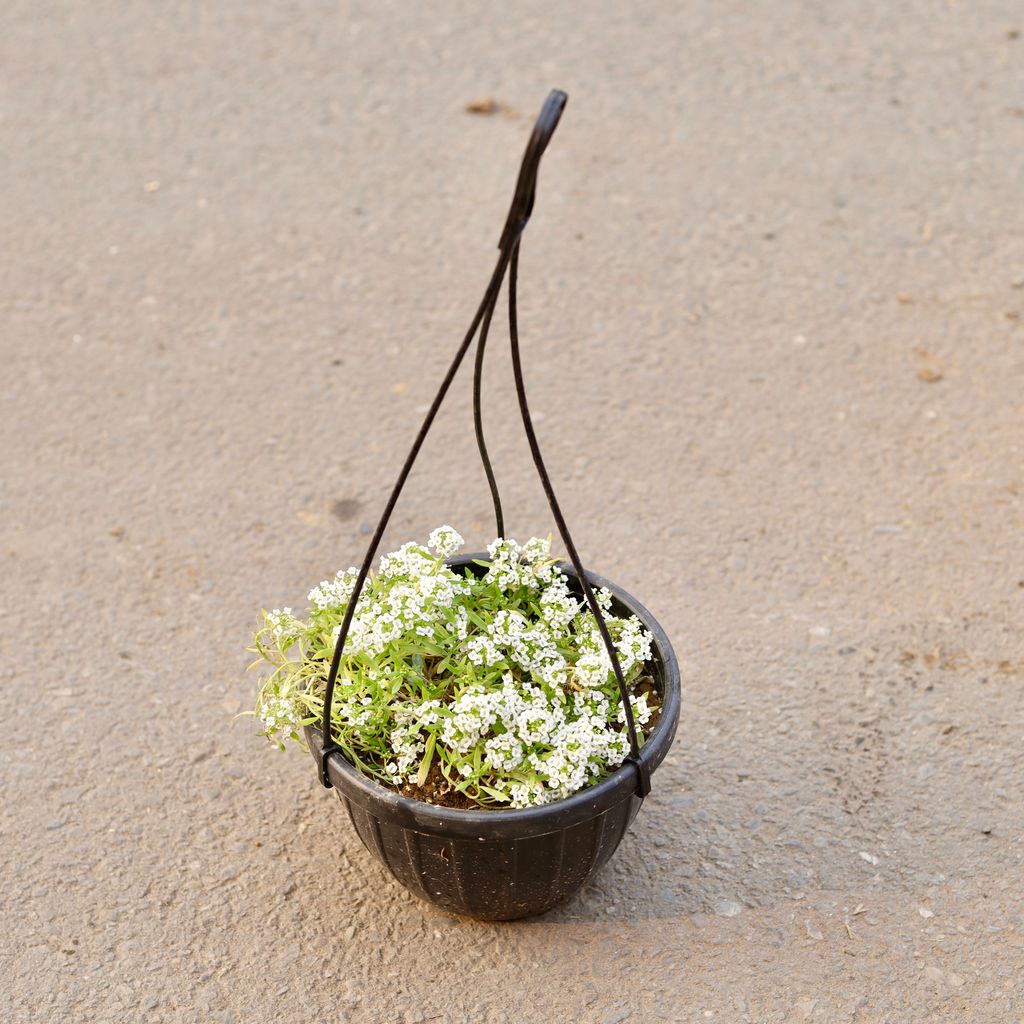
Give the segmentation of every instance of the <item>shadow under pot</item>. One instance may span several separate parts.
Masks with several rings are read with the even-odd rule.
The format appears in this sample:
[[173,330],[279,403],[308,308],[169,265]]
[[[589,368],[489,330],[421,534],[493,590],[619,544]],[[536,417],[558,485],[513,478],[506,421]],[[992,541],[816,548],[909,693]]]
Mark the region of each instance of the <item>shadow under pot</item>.
[[[557,802],[535,807],[505,810],[466,810],[443,807],[407,798],[361,774],[337,752],[327,759],[328,774],[363,844],[410,892],[446,911],[485,920],[509,920],[542,913],[578,891],[611,857],[641,807],[636,766],[627,762],[602,781]],[[612,612],[617,615],[636,615],[653,637],[650,669],[663,704],[658,723],[640,750],[640,759],[653,772],[663,760],[675,736],[680,704],[678,664],[668,638],[652,614],[627,592],[589,571],[586,576],[593,588],[606,587],[613,595]],[[466,555],[448,562],[455,572],[484,572],[473,560],[485,556]],[[306,726],[304,736],[318,764],[323,741],[318,727]],[[582,591],[571,564],[560,564],[576,593]]]

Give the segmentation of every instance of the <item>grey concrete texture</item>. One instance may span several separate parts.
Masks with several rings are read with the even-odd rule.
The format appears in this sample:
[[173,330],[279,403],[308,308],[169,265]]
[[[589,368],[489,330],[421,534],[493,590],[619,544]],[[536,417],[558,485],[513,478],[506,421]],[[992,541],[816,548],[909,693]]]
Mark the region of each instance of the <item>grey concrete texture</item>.
[[[1011,0],[544,4],[258,2],[86,4],[9,0],[0,11],[2,402],[2,722],[0,1017],[4,1022],[560,1022],[1019,1021],[1024,1015],[1024,710],[1024,429],[1024,10]],[[684,701],[678,741],[614,861],[583,892],[546,917],[506,926],[448,918],[398,888],[362,848],[305,754],[276,752],[238,714],[257,686],[244,651],[261,606],[302,605],[309,585],[358,560],[420,419],[483,290],[532,116],[551,86],[570,92],[524,245],[519,305],[526,371],[544,451],[586,563],[634,592],[665,624],[682,662]],[[450,521],[475,545],[490,539],[489,500],[472,439],[469,377],[460,376],[385,539],[390,546]],[[504,330],[496,328],[488,365],[486,422],[513,536],[552,529],[516,415]]]

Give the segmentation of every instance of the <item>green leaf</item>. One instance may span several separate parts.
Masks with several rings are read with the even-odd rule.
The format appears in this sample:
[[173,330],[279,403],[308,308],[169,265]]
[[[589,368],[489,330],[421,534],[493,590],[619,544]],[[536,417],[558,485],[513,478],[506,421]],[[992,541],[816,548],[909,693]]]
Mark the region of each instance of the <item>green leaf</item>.
[[428,777],[436,742],[436,738],[435,734],[431,733],[426,742],[425,753],[418,772],[417,779],[417,785],[423,787]]
[[479,789],[497,801],[506,803],[510,802],[511,798],[509,795],[492,787],[483,784],[479,784]]

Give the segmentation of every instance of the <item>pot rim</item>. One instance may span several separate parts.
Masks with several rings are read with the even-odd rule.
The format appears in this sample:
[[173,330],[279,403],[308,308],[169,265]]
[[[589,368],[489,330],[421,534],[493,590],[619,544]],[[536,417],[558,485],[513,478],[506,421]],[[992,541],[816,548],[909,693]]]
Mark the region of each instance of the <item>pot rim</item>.
[[[345,800],[352,800],[382,820],[430,833],[490,840],[542,835],[588,820],[631,797],[641,799],[637,791],[637,769],[630,763],[623,764],[605,779],[556,802],[529,808],[468,810],[441,806],[403,796],[360,772],[338,752],[327,757],[327,770],[332,784]],[[662,668],[662,711],[657,725],[640,750],[640,758],[653,772],[663,760],[675,736],[680,708],[680,686],[678,662],[668,637],[650,611],[625,590],[601,576],[586,569],[586,577],[594,588],[606,587],[627,613],[635,615],[652,635],[655,655]],[[318,760],[323,746],[319,725],[306,726],[303,731],[312,756]],[[449,566],[457,569],[488,558],[487,553],[472,553],[448,559]],[[573,579],[577,575],[570,562],[559,562],[559,568]]]

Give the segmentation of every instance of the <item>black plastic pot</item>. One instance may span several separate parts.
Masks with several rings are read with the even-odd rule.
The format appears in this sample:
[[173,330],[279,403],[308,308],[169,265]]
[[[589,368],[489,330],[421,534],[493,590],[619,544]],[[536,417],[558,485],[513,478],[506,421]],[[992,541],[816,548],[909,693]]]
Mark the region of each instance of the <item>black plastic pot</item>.
[[[612,855],[651,788],[651,772],[661,763],[675,735],[680,703],[678,667],[668,638],[649,612],[625,591],[585,570],[547,472],[529,410],[520,350],[517,307],[518,265],[522,236],[534,209],[539,163],[565,108],[567,94],[554,89],[545,101],[528,141],[512,202],[498,246],[500,253],[484,296],[424,418],[367,548],[338,632],[324,688],[324,708],[319,728],[304,729],[323,786],[336,788],[363,843],[411,892],[449,911],[488,920],[506,920],[543,912],[581,887]],[[506,537],[499,491],[486,447],[482,423],[482,372],[486,341],[503,283],[507,286],[509,343],[517,401],[532,457],[569,562],[562,567],[594,616],[611,664],[623,709],[630,753],[625,763],[604,781],[555,804],[518,810],[457,810],[408,799],[360,774],[344,757],[331,732],[331,709],[334,690],[355,608],[392,513],[438,411],[471,345],[476,341],[473,396],[474,430],[495,513],[495,536]],[[653,636],[653,674],[663,702],[659,723],[642,747],[629,701],[626,681],[594,590],[601,585],[610,589],[617,612],[637,615]],[[472,555],[450,561],[452,566],[472,572]]]
[[[527,809],[470,811],[442,807],[406,798],[359,773],[337,751],[326,758],[326,770],[362,842],[409,891],[445,910],[486,920],[508,920],[541,913],[575,892],[609,860],[643,803],[637,787],[637,766],[626,763],[603,781],[556,803]],[[624,590],[588,571],[586,577],[593,588],[606,587],[613,594],[613,613],[636,615],[653,636],[653,675],[663,703],[658,725],[640,750],[640,759],[652,771],[662,762],[675,736],[680,704],[678,664],[667,636],[649,611]],[[317,727],[307,727],[304,735],[318,764],[323,740]],[[449,561],[454,570],[474,571],[473,560],[485,556],[469,555]],[[579,590],[578,578],[572,566],[564,562],[561,567]]]

